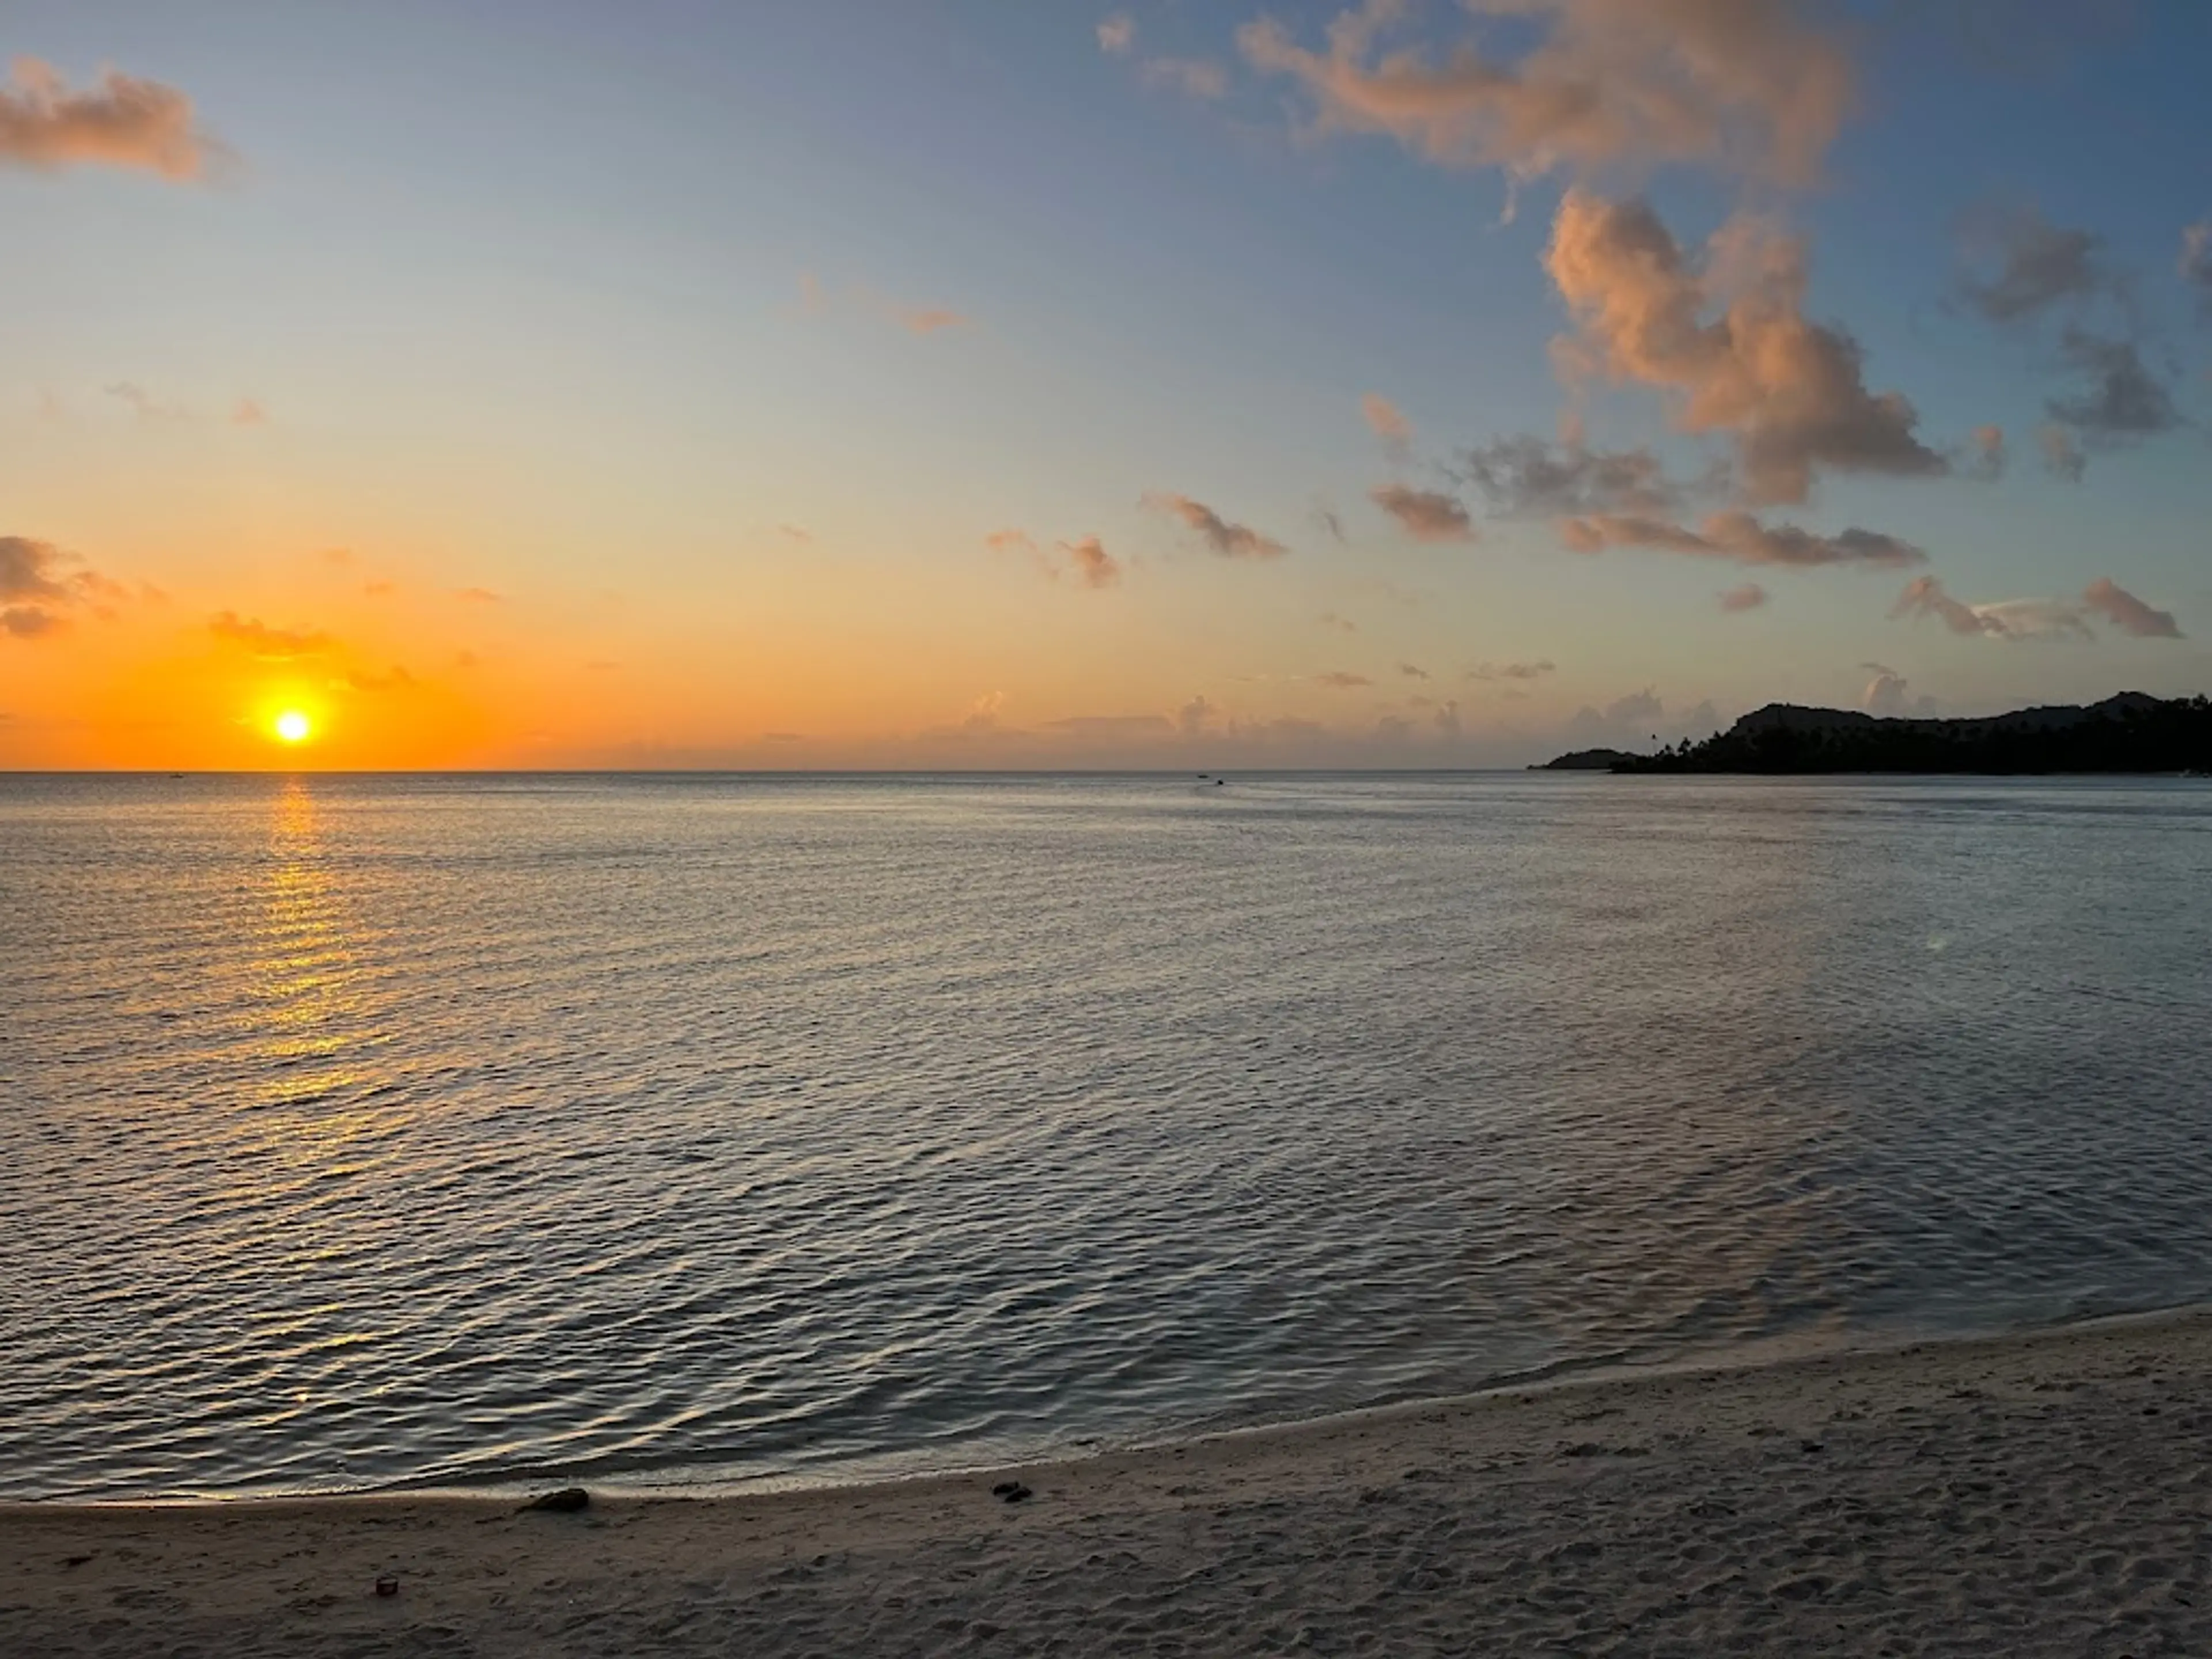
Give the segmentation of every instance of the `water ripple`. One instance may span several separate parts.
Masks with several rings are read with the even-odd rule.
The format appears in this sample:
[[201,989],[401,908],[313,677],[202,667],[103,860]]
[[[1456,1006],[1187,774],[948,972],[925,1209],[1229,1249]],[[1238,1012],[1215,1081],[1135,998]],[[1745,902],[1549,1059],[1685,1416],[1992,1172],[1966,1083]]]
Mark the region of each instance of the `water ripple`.
[[101,1497],[580,1478],[655,1481],[808,1479],[1018,1455],[1468,1388],[1501,1378],[1812,1335],[2018,1323],[2212,1295],[2212,793],[2194,785],[1293,777],[1200,791],[1166,779],[0,779],[9,858],[0,1044],[0,1496]]

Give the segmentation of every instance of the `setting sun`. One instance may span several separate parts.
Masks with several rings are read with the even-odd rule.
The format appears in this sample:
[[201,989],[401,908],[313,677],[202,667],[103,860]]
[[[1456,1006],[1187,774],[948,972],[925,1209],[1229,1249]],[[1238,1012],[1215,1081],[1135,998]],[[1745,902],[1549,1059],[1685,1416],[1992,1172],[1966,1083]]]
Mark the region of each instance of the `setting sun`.
[[278,738],[288,744],[301,743],[309,737],[313,730],[312,722],[306,714],[297,710],[287,710],[277,716],[274,723],[274,731]]

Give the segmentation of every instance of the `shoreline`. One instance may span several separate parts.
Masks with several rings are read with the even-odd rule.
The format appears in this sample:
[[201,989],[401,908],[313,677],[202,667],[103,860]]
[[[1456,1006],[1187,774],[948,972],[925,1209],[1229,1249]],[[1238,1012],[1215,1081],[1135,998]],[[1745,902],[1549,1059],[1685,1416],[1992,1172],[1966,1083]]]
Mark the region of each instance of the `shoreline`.
[[[1364,1632],[1390,1652],[1571,1644],[1630,1652],[1879,1650],[1886,1642],[1971,1653],[2212,1651],[2212,1491],[2200,1449],[2212,1422],[2212,1309],[2201,1305],[2031,1330],[1827,1351],[1760,1362],[1619,1370],[1056,1460],[841,1486],[692,1496],[595,1493],[580,1514],[525,1512],[512,1494],[376,1492],[311,1498],[0,1504],[0,1650],[28,1654],[453,1652],[928,1652],[988,1642],[992,1652],[1346,1650]],[[1011,1479],[1032,1494],[1010,1504],[990,1490]]]
[[[0,1522],[15,1510],[169,1510],[354,1504],[381,1499],[514,1504],[550,1490],[581,1485],[603,1499],[710,1502],[891,1488],[916,1482],[1079,1466],[1104,1457],[1157,1454],[1226,1439],[1263,1437],[1432,1409],[1470,1409],[1496,1397],[1603,1387],[1647,1378],[1777,1370],[1829,1360],[1872,1357],[1923,1347],[2003,1345],[2063,1334],[2212,1318],[2212,1301],[2193,1301],[2144,1310],[2084,1316],[2052,1323],[1957,1331],[1882,1332],[1871,1340],[1850,1328],[1831,1328],[1828,1337],[1770,1336],[1654,1361],[1566,1362],[1464,1391],[1329,1409],[1306,1416],[1198,1426],[1078,1449],[1045,1449],[1032,1455],[931,1464],[896,1472],[773,1474],[724,1480],[637,1480],[566,1473],[469,1484],[397,1483],[334,1491],[204,1492],[144,1496],[0,1498]],[[847,1467],[862,1469],[903,1455],[893,1451]]]

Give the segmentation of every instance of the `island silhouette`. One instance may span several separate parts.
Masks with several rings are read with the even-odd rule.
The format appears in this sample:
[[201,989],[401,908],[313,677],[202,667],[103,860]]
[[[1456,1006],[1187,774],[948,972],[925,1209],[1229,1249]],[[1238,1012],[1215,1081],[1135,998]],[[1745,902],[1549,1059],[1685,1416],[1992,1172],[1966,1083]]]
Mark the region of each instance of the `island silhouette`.
[[2166,699],[2124,691],[2094,704],[2043,706],[1977,718],[1881,717],[1858,711],[1771,703],[1742,716],[1729,729],[1698,742],[1688,738],[1646,754],[1601,748],[1572,751],[1533,769],[1575,769],[1633,773],[1814,774],[1858,773],[2017,775],[2150,774],[2212,775],[2212,702],[2203,696]]

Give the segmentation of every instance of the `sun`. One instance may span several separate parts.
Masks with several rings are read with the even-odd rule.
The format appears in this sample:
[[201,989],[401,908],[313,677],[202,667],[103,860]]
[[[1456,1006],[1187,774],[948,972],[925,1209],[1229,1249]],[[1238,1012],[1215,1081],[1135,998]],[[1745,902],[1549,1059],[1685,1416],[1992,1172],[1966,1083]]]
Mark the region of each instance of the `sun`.
[[287,709],[277,715],[272,726],[276,738],[288,744],[300,744],[313,733],[313,724],[308,716],[297,709]]

